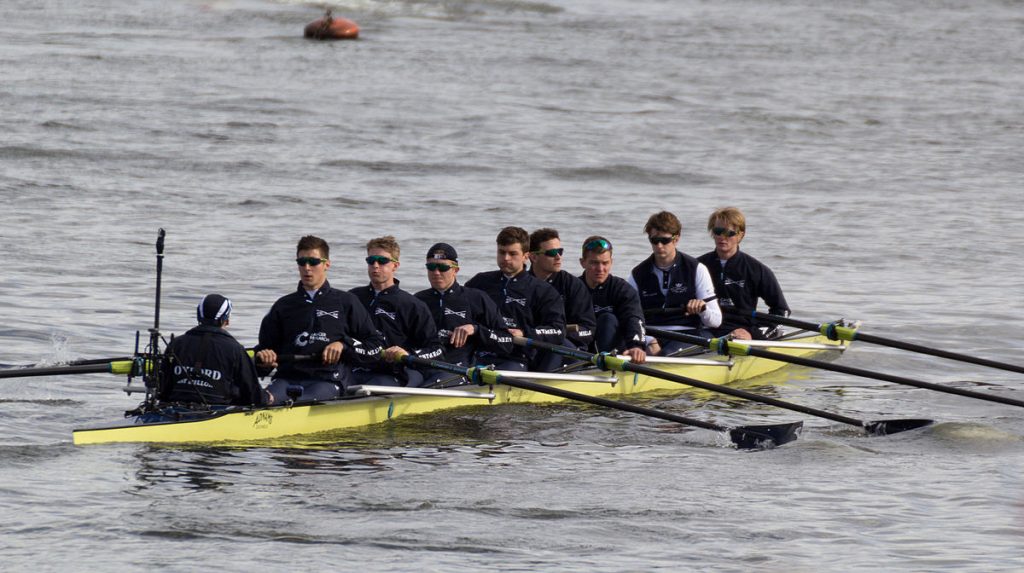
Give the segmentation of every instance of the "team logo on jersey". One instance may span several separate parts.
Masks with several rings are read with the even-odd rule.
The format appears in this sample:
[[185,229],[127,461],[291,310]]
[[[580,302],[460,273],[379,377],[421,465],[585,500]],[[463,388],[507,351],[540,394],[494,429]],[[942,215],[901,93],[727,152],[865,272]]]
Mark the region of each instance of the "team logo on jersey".
[[317,308],[316,313],[317,317],[327,316],[331,316],[332,318],[339,319],[339,311],[325,311]]
[[438,330],[438,338],[443,342],[447,342],[453,334],[453,330],[444,329]]
[[297,347],[302,347],[319,342],[329,342],[326,332],[320,332],[303,332],[297,335],[294,341],[294,345]]
[[677,294],[684,293],[688,290],[686,285],[682,283],[675,283],[669,288],[669,292]]
[[593,309],[595,314],[598,314],[608,312],[613,312],[614,308],[611,306],[602,306],[594,305]]
[[745,279],[738,280],[734,280],[730,278],[726,278],[723,285],[728,286],[736,285],[741,288],[745,288]]
[[449,308],[444,308],[444,315],[454,315],[464,319],[466,319],[466,311],[456,311]]
[[397,319],[397,313],[393,312],[389,312],[379,307],[376,307],[374,315],[383,315],[389,317],[393,321]]
[[509,296],[506,296],[505,304],[516,303],[523,307],[527,306],[527,298],[517,298]]

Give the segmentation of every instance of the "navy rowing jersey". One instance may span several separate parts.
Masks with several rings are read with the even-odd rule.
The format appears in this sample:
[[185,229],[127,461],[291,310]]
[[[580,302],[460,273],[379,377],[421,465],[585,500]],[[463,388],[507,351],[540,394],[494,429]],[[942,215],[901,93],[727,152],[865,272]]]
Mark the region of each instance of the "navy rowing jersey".
[[311,297],[300,284],[296,291],[277,300],[261,323],[257,351],[265,348],[274,350],[278,354],[313,354],[319,356],[327,345],[339,340],[344,345],[342,360],[332,366],[315,361],[284,362],[279,365],[275,377],[290,380],[318,380],[347,383],[350,379],[350,364],[367,364],[373,362],[382,349],[382,342],[364,307],[354,295],[333,288],[326,281]]
[[[432,288],[417,292],[415,296],[426,304],[430,310],[438,329],[438,337],[444,351],[443,360],[447,362],[465,366],[475,363],[475,356],[478,351],[487,351],[497,355],[508,356],[513,350],[511,335],[504,329],[504,323],[495,303],[481,290],[465,287],[456,281],[446,291],[440,292]],[[474,333],[461,348],[456,348],[450,344],[451,335],[456,328],[466,324],[473,325]]]
[[724,266],[715,251],[704,254],[698,260],[709,269],[720,305],[724,308],[731,308],[742,312],[742,315],[729,313],[723,316],[723,321],[720,329],[714,331],[717,336],[727,334],[738,328],[745,328],[755,337],[760,335],[759,323],[750,315],[757,308],[758,298],[763,299],[767,305],[769,314],[787,316],[790,310],[774,273],[765,265],[750,255],[738,250],[733,256],[726,260]]

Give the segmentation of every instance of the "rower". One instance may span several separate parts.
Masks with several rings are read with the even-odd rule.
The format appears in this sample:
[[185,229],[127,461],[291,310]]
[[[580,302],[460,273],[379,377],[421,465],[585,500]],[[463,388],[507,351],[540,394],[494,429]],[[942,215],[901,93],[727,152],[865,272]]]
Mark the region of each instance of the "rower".
[[[327,279],[327,272],[331,265],[328,242],[310,234],[299,239],[296,252],[299,280],[297,290],[277,300],[262,321],[256,351],[257,364],[267,370],[276,368],[273,381],[268,388],[277,403],[288,400],[288,386],[301,386],[302,393],[296,401],[317,401],[337,398],[353,381],[350,365],[375,361],[381,350],[380,338],[364,307],[354,295],[331,287]],[[278,354],[312,354],[319,357],[319,361],[278,363]]]
[[395,237],[389,235],[372,239],[366,245],[366,260],[369,285],[355,288],[348,291],[356,296],[369,312],[372,320],[384,343],[385,348],[380,359],[374,363],[358,367],[354,371],[355,379],[362,385],[420,386],[424,385],[424,376],[420,371],[406,366],[397,359],[408,353],[425,360],[440,359],[442,352],[436,328],[429,306],[410,293],[400,288],[400,281],[394,276],[400,265],[400,246]]
[[566,325],[566,338],[576,349],[587,350],[593,344],[596,326],[596,319],[590,294],[579,279],[562,268],[564,250],[557,230],[550,228],[543,228],[533,232],[530,236],[530,251],[529,258],[531,262],[530,273],[552,285],[559,293],[564,305]]
[[594,235],[587,238],[583,243],[580,263],[584,271],[580,277],[591,297],[597,325],[595,340],[598,352],[619,352],[630,357],[631,362],[641,364],[645,362],[647,354],[643,312],[637,292],[622,278],[612,275],[612,244],[606,238]]
[[158,400],[164,404],[172,402],[194,405],[226,405],[263,406],[269,398],[259,384],[256,368],[244,348],[226,329],[230,322],[231,300],[219,294],[208,294],[197,305],[197,326],[170,341],[162,361]]
[[[526,272],[525,267],[529,245],[529,235],[524,229],[517,227],[504,227],[496,237],[498,270],[479,273],[466,283],[467,287],[482,289],[495,302],[505,322],[506,329],[514,336],[523,336],[556,344],[564,342],[565,318],[564,309],[558,292],[554,287]],[[527,355],[521,347],[515,347],[511,352],[493,354],[489,351],[481,352],[479,360],[491,360],[502,370],[524,370],[528,367],[536,368],[533,353]],[[538,358],[546,359],[546,355]]]
[[[481,290],[465,287],[457,281],[459,269],[457,249],[446,243],[437,243],[429,248],[426,255],[426,273],[431,288],[417,292],[415,296],[429,307],[438,330],[438,338],[443,350],[442,361],[466,367],[476,364],[477,350],[485,350],[494,355],[509,355],[513,349],[511,336],[504,328],[503,320],[495,303]],[[431,377],[434,381],[447,376],[440,372]]]
[[738,249],[745,235],[745,215],[736,207],[726,207],[714,211],[708,219],[707,228],[715,243],[715,250],[701,256],[697,259],[710,270],[715,290],[722,308],[733,309],[740,312],[726,314],[720,327],[711,331],[715,336],[732,335],[735,339],[769,338],[777,327],[771,324],[760,326],[752,316],[757,307],[758,298],[763,299],[768,306],[769,314],[788,317],[790,310],[777,279],[769,267]]
[[[677,246],[681,232],[681,224],[676,216],[670,212],[662,211],[649,217],[644,229],[652,248],[652,255],[632,269],[628,283],[637,290],[649,325],[671,330],[688,330],[700,335],[711,335],[708,329],[720,326],[722,318],[711,277],[705,265],[678,250]],[[662,355],[672,355],[688,345],[677,341],[659,340]]]

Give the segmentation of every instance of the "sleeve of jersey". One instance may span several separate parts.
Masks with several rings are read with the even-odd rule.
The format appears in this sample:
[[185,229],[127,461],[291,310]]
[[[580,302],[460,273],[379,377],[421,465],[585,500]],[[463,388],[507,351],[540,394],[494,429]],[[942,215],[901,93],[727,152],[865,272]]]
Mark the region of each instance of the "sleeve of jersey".
[[760,297],[764,300],[768,307],[770,314],[776,315],[789,316],[790,308],[783,294],[781,287],[772,271],[767,266],[763,266]]
[[350,310],[347,332],[343,339],[344,346],[343,355],[350,363],[361,364],[372,364],[377,363],[379,355],[383,348],[383,342],[379,334],[374,326],[368,313],[361,303],[356,300],[356,304],[349,305]]
[[574,277],[571,283],[572,291],[567,299],[566,318],[567,323],[573,323],[578,325],[577,332],[567,336],[578,348],[589,348],[594,341],[597,323],[594,311],[592,298],[582,281]]
[[415,339],[420,347],[410,350],[410,353],[423,359],[430,360],[440,359],[443,354],[443,348],[438,337],[437,328],[428,306],[419,299],[414,299],[415,303],[415,322],[413,328],[416,335]]
[[528,333],[531,338],[554,344],[561,344],[565,338],[565,313],[561,298],[557,290],[545,283],[541,283],[533,294],[535,301],[534,314],[537,320]]
[[502,355],[510,355],[514,349],[511,335],[504,328],[504,320],[501,316],[495,303],[486,294],[480,291],[480,296],[475,296],[473,302],[476,334],[482,349]]
[[622,287],[616,294],[616,298],[613,303],[616,315],[623,333],[624,342],[627,348],[644,348],[646,337],[642,308],[637,291],[627,284],[619,283]]
[[258,343],[254,350],[257,352],[264,349],[272,349],[276,352],[280,351],[280,325],[275,305],[262,319],[258,337]]
[[700,313],[701,320],[704,326],[711,328],[715,328],[721,325],[722,319],[722,314],[716,296],[712,279],[706,266],[701,263],[697,265],[696,280],[696,290],[697,298],[707,301],[704,311]]
[[265,402],[264,393],[261,386],[258,381],[258,377],[255,365],[253,361],[243,349],[238,354],[238,362],[236,368],[236,383],[240,393],[240,397],[244,403],[256,406],[262,406]]

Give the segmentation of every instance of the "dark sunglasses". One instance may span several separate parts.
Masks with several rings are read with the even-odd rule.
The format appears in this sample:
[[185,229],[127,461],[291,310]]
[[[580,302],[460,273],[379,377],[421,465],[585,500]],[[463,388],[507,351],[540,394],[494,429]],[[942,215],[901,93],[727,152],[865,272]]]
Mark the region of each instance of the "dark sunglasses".
[[424,265],[428,271],[434,271],[447,272],[454,268],[458,268],[458,265],[451,265],[443,263],[437,263],[429,262]]
[[314,257],[297,257],[296,260],[296,264],[301,267],[306,265],[314,267],[318,266],[322,263],[328,261],[325,259]]
[[657,244],[666,245],[672,242],[677,237],[674,235],[669,237],[660,236],[662,237],[649,236],[649,241],[652,245]]
[[557,256],[562,256],[564,252],[564,248],[556,248],[554,249],[550,249],[542,251],[540,250],[534,251],[535,254],[542,254],[549,257],[553,258]]
[[583,250],[584,252],[592,250],[612,250],[612,244],[606,240],[602,239],[598,239],[585,243],[583,246]]
[[721,236],[723,235],[730,238],[735,236],[739,234],[739,232],[734,230],[728,230],[723,227],[714,227],[711,231],[713,235],[717,236]]
[[371,266],[376,263],[382,266],[387,264],[390,262],[398,262],[388,257],[380,255],[372,255],[366,257],[365,260],[367,265]]

